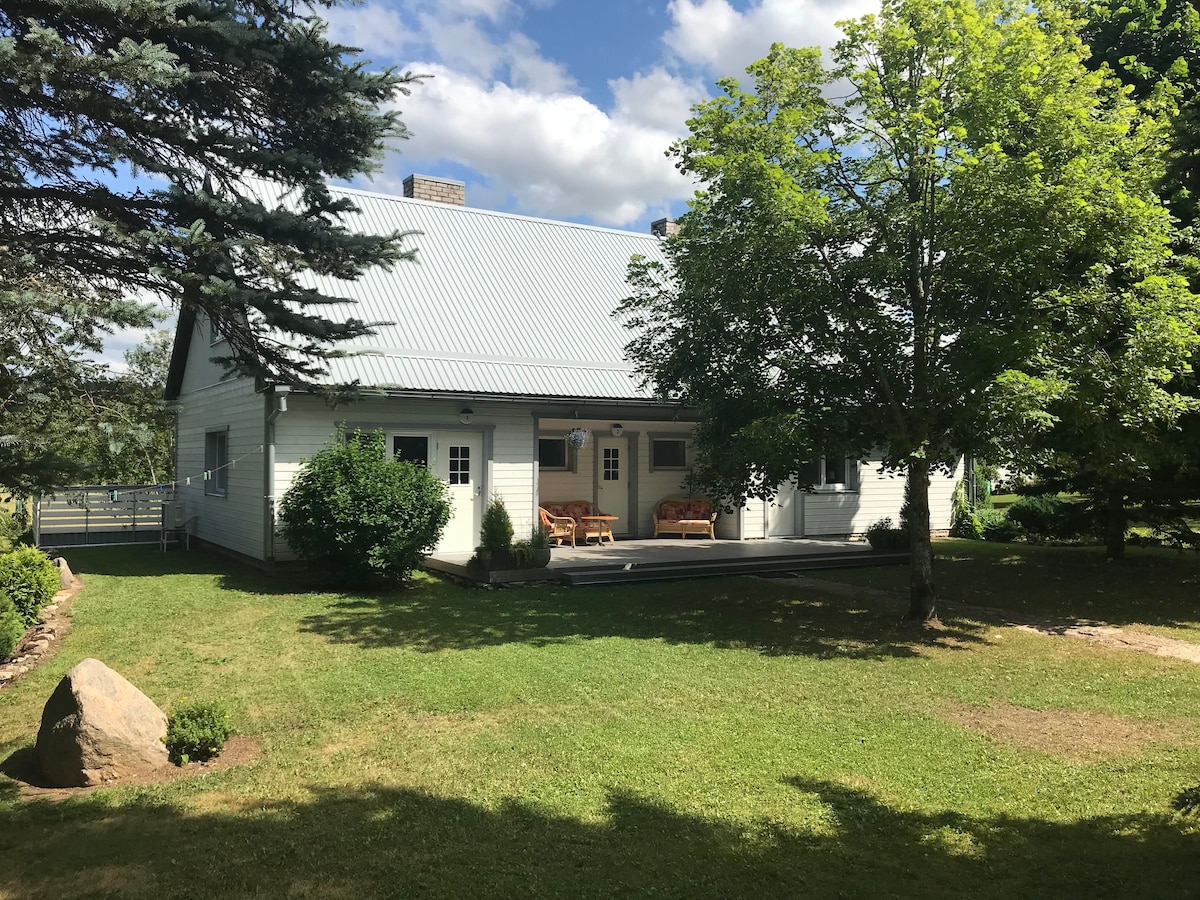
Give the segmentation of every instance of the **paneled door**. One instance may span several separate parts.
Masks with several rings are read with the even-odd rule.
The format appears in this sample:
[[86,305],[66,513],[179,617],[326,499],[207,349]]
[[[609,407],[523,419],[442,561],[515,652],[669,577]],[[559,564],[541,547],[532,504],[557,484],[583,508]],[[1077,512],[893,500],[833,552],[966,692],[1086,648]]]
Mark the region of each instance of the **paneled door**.
[[391,436],[392,451],[397,456],[428,468],[448,486],[448,495],[451,505],[451,518],[436,549],[445,552],[469,552],[478,545],[482,517],[483,475],[482,435],[477,432],[444,431],[421,433],[398,433]]
[[611,525],[614,535],[630,534],[629,485],[629,438],[605,436],[596,438],[595,452],[597,469],[597,504],[600,512],[621,517]]

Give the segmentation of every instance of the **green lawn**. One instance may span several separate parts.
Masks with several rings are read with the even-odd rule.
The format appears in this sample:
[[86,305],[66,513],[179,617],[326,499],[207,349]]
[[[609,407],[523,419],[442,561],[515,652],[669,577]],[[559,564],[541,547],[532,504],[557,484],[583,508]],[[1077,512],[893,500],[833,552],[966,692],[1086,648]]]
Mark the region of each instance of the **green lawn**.
[[[897,627],[900,605],[818,594],[787,581],[746,578],[639,587],[473,591],[426,579],[403,593],[379,597],[310,592],[196,553],[121,550],[72,553],[69,561],[87,580],[67,643],[47,665],[0,695],[0,760],[21,759],[35,736],[42,705],[59,677],[81,657],[96,656],[123,673],[166,709],[181,697],[225,699],[241,732],[261,745],[261,757],[244,766],[159,785],[100,791],[58,803],[21,801],[17,783],[0,774],[0,897],[720,896],[1195,897],[1200,822],[1171,812],[1171,797],[1200,781],[1200,667],[948,618],[947,630],[931,634]],[[1098,561],[1042,548],[1023,548],[970,564],[975,592],[1031,588],[1008,568],[1037,565],[1038,605],[1079,594],[1084,579],[1107,592],[1200,571],[1191,558],[1137,556],[1128,579]],[[1147,608],[1146,624],[1196,628],[1200,615],[1181,590]],[[973,593],[954,583],[966,546],[938,564],[945,592]],[[1067,567],[1071,578],[1056,588],[1043,577]],[[903,574],[873,571],[875,583]]]

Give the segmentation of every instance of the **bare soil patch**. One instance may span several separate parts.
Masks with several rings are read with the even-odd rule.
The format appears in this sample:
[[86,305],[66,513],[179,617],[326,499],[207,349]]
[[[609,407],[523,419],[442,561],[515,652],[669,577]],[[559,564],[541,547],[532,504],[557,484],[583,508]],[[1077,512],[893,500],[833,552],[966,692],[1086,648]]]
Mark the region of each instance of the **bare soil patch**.
[[33,748],[29,747],[12,754],[4,763],[0,770],[21,785],[21,798],[26,801],[39,800],[61,801],[72,797],[81,796],[98,790],[129,785],[148,785],[168,783],[181,779],[223,770],[252,762],[261,755],[261,747],[250,736],[232,735],[226,743],[220,755],[211,760],[203,762],[192,762],[182,766],[168,765],[154,771],[100,785],[72,788],[53,787],[44,785]]
[[942,718],[981,732],[996,742],[1028,750],[1048,752],[1065,758],[1086,762],[1138,753],[1152,744],[1164,742],[1184,742],[1200,746],[1200,735],[1195,724],[1182,721],[1153,722],[1072,710],[1035,710],[995,701],[984,708],[953,703],[939,711]]

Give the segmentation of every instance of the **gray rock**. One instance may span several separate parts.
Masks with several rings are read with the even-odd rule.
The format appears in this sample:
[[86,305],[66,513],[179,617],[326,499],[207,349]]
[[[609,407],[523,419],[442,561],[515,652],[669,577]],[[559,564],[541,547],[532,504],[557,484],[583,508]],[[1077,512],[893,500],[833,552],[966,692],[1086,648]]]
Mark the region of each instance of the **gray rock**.
[[36,753],[44,776],[54,786],[88,786],[145,772],[168,765],[168,754],[163,742],[167,729],[167,717],[154,703],[123,677],[95,659],[85,659],[67,673],[46,702],[36,744]]
[[56,557],[54,561],[60,572],[60,589],[64,590],[70,588],[74,582],[74,576],[65,558],[61,557]]

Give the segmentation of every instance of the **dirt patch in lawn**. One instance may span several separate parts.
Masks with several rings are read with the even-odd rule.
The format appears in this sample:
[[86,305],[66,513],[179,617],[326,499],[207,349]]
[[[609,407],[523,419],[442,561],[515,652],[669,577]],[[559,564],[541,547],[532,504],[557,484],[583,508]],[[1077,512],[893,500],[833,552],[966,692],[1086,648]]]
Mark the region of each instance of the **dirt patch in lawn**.
[[1182,722],[1151,722],[1073,710],[1036,710],[994,702],[984,707],[951,704],[939,712],[942,718],[980,732],[997,742],[1029,750],[1048,752],[1070,759],[1088,762],[1136,753],[1155,743],[1183,741],[1191,746],[1200,745],[1200,736],[1195,725]]
[[229,738],[220,755],[210,761],[189,763],[182,766],[169,765],[152,772],[96,786],[66,788],[45,786],[38,767],[34,750],[32,746],[16,752],[6,760],[0,770],[20,784],[22,799],[59,801],[104,789],[134,785],[146,785],[161,784],[247,764],[258,758],[262,748],[250,737],[235,735]]

